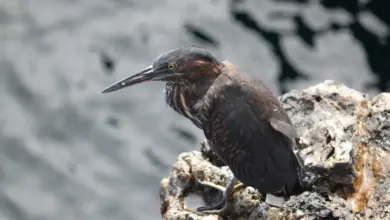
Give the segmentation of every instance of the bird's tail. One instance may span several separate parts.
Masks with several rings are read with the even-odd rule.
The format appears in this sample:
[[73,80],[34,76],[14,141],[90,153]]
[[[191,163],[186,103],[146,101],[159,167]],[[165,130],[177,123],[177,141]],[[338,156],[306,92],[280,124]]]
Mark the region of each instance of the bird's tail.
[[303,169],[300,167],[298,167],[297,172],[297,180],[295,185],[294,185],[292,190],[291,191],[291,195],[296,195],[300,194],[306,190],[304,190],[303,179]]
[[304,165],[304,162],[302,158],[299,153],[299,150],[297,146],[298,142],[298,138],[293,141],[293,151],[296,159],[297,167],[296,174],[297,172],[297,179],[296,183],[293,188],[291,192],[291,194],[299,194],[303,192],[304,191],[303,178],[304,173],[306,169]]

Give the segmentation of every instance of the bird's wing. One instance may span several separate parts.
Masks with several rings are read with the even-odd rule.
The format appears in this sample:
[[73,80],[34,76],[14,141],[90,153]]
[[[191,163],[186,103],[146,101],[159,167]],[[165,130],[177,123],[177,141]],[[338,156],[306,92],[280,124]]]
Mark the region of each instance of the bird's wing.
[[[295,141],[298,136],[292,124],[290,119],[277,98],[260,80],[252,78],[238,69],[228,61],[223,61],[223,73],[215,83],[215,87],[210,90],[210,94],[217,94],[215,97],[220,100],[221,111],[228,106],[232,109],[234,109],[236,115],[231,117],[233,122],[236,118],[243,118],[251,122],[255,120],[264,127],[251,128],[247,126],[252,124],[244,121],[238,121],[231,125],[230,126],[244,127],[250,133],[257,135],[260,133],[270,133],[264,130],[274,130],[282,136],[288,137],[292,143],[285,145],[287,151],[293,151],[300,166],[303,167],[303,163],[298,153],[298,149]],[[243,132],[242,128],[237,128]],[[264,137],[258,137],[260,140]]]
[[244,100],[237,90],[233,89],[224,93],[225,98],[221,100],[215,110],[210,124],[211,140],[215,146],[217,153],[221,158],[230,168],[240,181],[245,184],[260,188],[266,191],[271,191],[280,189],[285,184],[291,189],[295,183],[297,174],[296,169],[297,162],[292,151],[289,138],[281,133],[275,131],[269,120],[259,113],[255,112],[252,105]]
[[276,118],[272,117],[268,119],[273,128],[278,131],[292,139],[295,140],[298,136],[294,127],[290,124],[284,121],[282,121]]
[[[291,145],[290,145],[301,168],[303,168],[304,164],[303,160],[300,156],[296,141],[298,137],[298,135],[289,117],[277,98],[269,89],[265,87],[263,83],[259,80],[253,80],[251,86],[255,93],[261,93],[265,95],[261,98],[256,99],[257,102],[252,102],[251,104],[253,109],[263,109],[263,112],[265,112],[265,116],[269,121],[271,125],[275,130],[288,137],[291,141]],[[272,106],[272,111],[269,110],[269,106]]]
[[304,167],[304,163],[302,158],[301,158],[299,154],[299,150],[296,143],[296,139],[298,136],[294,127],[290,124],[283,121],[281,121],[275,118],[270,118],[269,121],[272,127],[277,131],[289,137],[291,141],[291,147],[298,162],[300,167],[302,168]]

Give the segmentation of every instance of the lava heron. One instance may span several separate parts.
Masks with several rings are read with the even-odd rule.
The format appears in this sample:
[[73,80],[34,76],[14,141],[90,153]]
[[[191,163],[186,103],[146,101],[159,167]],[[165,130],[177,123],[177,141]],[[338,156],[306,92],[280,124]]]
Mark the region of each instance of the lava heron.
[[[266,194],[266,203],[280,207],[288,196],[301,191],[301,183],[302,161],[297,152],[296,139],[297,135],[290,119],[274,94],[259,80],[253,78],[241,71],[228,61],[220,62],[205,49],[194,47],[182,47],[162,54],[155,60],[153,64],[139,73],[117,82],[105,89],[102,93],[112,92],[129,86],[148,81],[166,81],[165,96],[165,102],[178,113],[192,121],[198,128],[202,129],[211,149],[231,170],[234,176],[223,190],[223,198],[218,204],[206,207],[198,207],[197,212],[221,214],[228,210],[231,195],[238,187],[250,186]],[[205,185],[221,189],[220,187],[208,182],[199,182]]]

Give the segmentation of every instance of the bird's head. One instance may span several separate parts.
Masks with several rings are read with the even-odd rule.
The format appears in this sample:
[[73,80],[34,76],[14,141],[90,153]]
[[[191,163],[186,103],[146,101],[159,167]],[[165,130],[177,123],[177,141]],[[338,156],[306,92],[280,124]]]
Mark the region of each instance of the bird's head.
[[106,93],[111,92],[140,83],[148,81],[156,81],[183,82],[192,83],[201,82],[202,80],[215,79],[221,72],[221,67],[220,62],[204,49],[195,47],[184,47],[172,50],[160,55],[153,63],[153,64],[140,72],[134,75],[119,81],[106,88],[102,93]]

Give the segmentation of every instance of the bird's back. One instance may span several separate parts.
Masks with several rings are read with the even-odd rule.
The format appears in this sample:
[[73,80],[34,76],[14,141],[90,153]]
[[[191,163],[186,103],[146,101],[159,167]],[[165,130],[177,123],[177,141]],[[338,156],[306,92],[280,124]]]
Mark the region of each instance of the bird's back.
[[210,140],[213,151],[227,164],[238,179],[246,185],[254,187],[263,192],[276,192],[287,186],[287,191],[291,192],[298,182],[299,161],[294,153],[296,133],[288,116],[280,104],[275,95],[258,80],[254,80],[249,76],[241,72],[228,62],[225,61],[222,73],[210,88],[206,96],[209,106],[209,122],[205,127],[205,135]]

